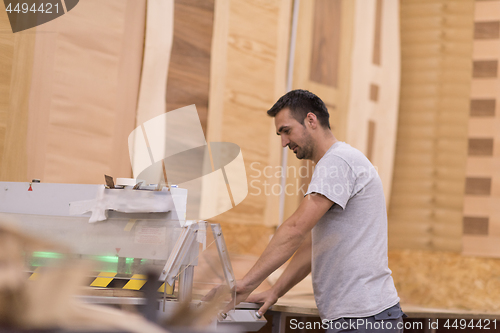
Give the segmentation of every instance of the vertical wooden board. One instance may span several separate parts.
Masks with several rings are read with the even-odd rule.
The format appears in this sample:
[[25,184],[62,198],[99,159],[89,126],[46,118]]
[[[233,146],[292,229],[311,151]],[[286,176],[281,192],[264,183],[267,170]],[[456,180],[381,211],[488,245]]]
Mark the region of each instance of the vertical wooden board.
[[336,117],[335,132],[336,138],[343,141],[347,141],[347,128],[351,90],[351,86],[353,63],[353,57],[352,59],[354,39],[356,1],[342,0],[342,7],[341,28],[342,34],[340,50],[339,75],[339,85],[338,98],[335,105],[336,106],[335,111]]
[[[399,26],[399,2],[391,0],[379,1],[355,1],[354,35],[353,39],[352,58],[353,64],[350,75],[350,91],[346,127],[346,142],[366,154],[368,153],[368,127],[362,126],[363,130],[359,131],[359,124],[366,124],[370,119],[377,124],[377,130],[373,148],[371,161],[377,168],[383,184],[386,202],[389,203],[394,159],[394,149],[396,142],[400,79],[400,46],[399,29],[394,28]],[[376,42],[380,42],[380,64],[374,64],[374,50]],[[380,38],[373,32],[379,16],[383,17],[380,24]],[[380,10],[380,15],[376,12]]]
[[209,94],[209,106],[208,110],[209,116],[207,120],[207,132],[206,134],[208,142],[220,142],[221,138],[224,100],[224,92],[226,83],[227,67],[227,54],[229,27],[230,4],[229,0],[221,0],[215,2],[214,9],[214,18],[212,39],[211,52],[210,72],[218,75],[210,75]]
[[367,150],[366,157],[371,161],[373,157],[373,152],[374,146],[376,143],[374,142],[376,137],[375,133],[376,129],[376,124],[374,121],[370,120],[368,122],[368,130],[367,141],[368,139],[367,146]]
[[47,144],[47,140],[49,133],[49,124],[51,104],[52,104],[54,74],[53,73],[55,52],[57,43],[57,34],[54,30],[56,22],[40,26],[36,28],[40,32],[36,37],[32,81],[32,88],[30,92],[30,100],[28,130],[27,138],[28,160],[28,177],[32,179],[35,178],[45,182],[45,171]]
[[0,166],[0,179],[7,181],[28,181],[27,176],[27,153],[26,141],[28,124],[29,94],[31,86],[31,77],[33,64],[35,40],[35,28],[28,31],[17,33],[14,38],[12,67],[9,88],[9,101],[6,122],[5,135],[3,141],[3,147],[2,162]]
[[341,37],[341,0],[315,0],[314,5],[313,30],[312,39],[310,80],[333,87],[338,87],[338,71]]
[[214,1],[192,0],[175,0],[174,5],[174,25],[173,42],[168,73],[166,94],[167,106],[167,112],[182,107],[192,104],[196,105],[201,124],[205,135],[207,132],[208,102],[210,75],[210,65],[213,25],[214,7]]
[[[30,140],[30,151],[46,150],[44,155],[36,153],[34,173],[45,182],[101,183],[104,172],[120,177],[131,177],[127,138],[129,133],[134,128],[143,44],[145,1],[108,1],[105,6],[102,2],[86,1],[64,16],[42,26],[46,33],[40,36],[40,68],[36,72],[38,76],[31,99],[42,103],[34,103],[30,118],[31,128],[36,128]],[[42,119],[46,126],[38,129],[37,119]]]
[[4,4],[0,4],[0,166],[2,165],[5,142],[5,138],[9,111],[10,97],[10,88],[12,67],[14,50],[14,38],[15,36],[12,32]]
[[293,85],[293,89],[308,89],[308,84],[310,76],[311,62],[312,48],[313,22],[315,0],[309,1],[300,1],[299,12],[297,27],[296,46],[294,52]]
[[[272,118],[265,113],[284,92],[285,70],[278,70],[278,66],[286,66],[286,52],[277,49],[285,47],[280,40],[289,38],[289,26],[291,10],[291,1],[286,0],[262,1],[238,1],[216,3],[211,65],[211,73],[225,73],[224,78],[211,78],[208,130],[208,137],[211,142],[217,140],[236,143],[241,147],[249,182],[249,193],[245,200],[229,211],[217,217],[217,221],[233,223],[276,225],[277,221],[277,196],[270,195],[270,185],[278,183],[274,176],[268,179],[262,174],[264,167],[276,168],[279,164],[279,141],[276,137]],[[284,10],[288,19],[282,19]],[[225,58],[224,63],[219,56]]]
[[118,67],[118,74],[115,98],[113,138],[112,149],[113,158],[108,161],[112,174],[116,177],[132,177],[132,170],[130,160],[128,142],[128,137],[131,132],[136,126],[136,115],[140,85],[140,81],[143,59],[145,30],[146,26],[146,0],[127,0],[126,5],[123,29],[121,38],[122,42],[120,50],[120,61]]
[[[174,15],[172,48],[168,68],[166,91],[166,111],[172,111],[190,105],[195,104],[203,132],[207,139],[207,126],[210,76],[210,64],[214,15],[214,1],[190,0],[175,0],[174,5]],[[201,188],[191,188],[189,193],[192,202],[199,202],[201,194]],[[200,171],[203,165],[199,165]]]
[[150,119],[166,112],[166,92],[167,78],[173,39],[174,0],[148,0],[147,8],[146,27],[144,46],[144,53],[142,67],[139,96],[137,108],[136,125],[138,126]]
[[374,34],[373,53],[372,57],[372,61],[374,65],[381,65],[381,39],[382,19],[382,14],[383,0],[376,0],[375,21]]

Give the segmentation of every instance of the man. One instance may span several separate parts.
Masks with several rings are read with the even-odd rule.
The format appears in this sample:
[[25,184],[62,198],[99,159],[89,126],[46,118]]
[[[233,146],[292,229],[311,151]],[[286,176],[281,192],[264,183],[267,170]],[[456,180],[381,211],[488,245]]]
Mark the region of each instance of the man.
[[[261,256],[251,270],[236,285],[234,302],[238,304],[243,301],[264,303],[258,312],[262,314],[283,295],[312,271],[313,288],[316,302],[322,321],[328,325],[330,333],[345,330],[352,332],[402,332],[402,312],[399,306],[399,299],[388,267],[387,246],[387,217],[384,196],[381,181],[374,167],[362,153],[347,144],[336,139],[330,129],[328,111],[321,99],[312,93],[304,90],[294,90],[281,97],[267,113],[275,119],[277,134],[281,136],[282,146],[291,149],[299,159],[308,159],[314,161],[316,166],[306,194],[295,213],[282,224]],[[296,253],[284,272],[272,288],[260,294],[249,296],[254,289],[275,270]]]

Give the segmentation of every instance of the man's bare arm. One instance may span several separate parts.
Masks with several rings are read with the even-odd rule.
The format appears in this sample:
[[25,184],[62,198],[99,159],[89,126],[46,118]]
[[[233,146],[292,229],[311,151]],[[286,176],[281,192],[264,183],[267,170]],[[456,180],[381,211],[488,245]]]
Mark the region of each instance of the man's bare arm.
[[311,271],[312,247],[312,242],[310,232],[309,234],[299,248],[295,254],[287,267],[283,273],[280,277],[276,282],[272,288],[274,289],[279,297],[283,296],[287,292],[294,286],[305,278]]
[[273,286],[268,290],[258,294],[252,294],[247,298],[247,302],[263,303],[262,307],[258,311],[260,315],[263,315],[279,298],[285,294],[298,283],[304,279],[311,271],[312,243],[310,232],[309,234],[296,252],[292,259],[285,270]]
[[[310,231],[324,214],[328,211],[334,203],[322,195],[316,194],[310,194],[304,198],[295,213],[281,225],[257,262],[241,281],[237,281],[235,289],[236,297],[231,304],[234,306],[245,300],[254,289],[258,287],[263,280],[284,263],[288,260],[299,247]],[[232,306],[228,305],[226,312],[230,310]]]

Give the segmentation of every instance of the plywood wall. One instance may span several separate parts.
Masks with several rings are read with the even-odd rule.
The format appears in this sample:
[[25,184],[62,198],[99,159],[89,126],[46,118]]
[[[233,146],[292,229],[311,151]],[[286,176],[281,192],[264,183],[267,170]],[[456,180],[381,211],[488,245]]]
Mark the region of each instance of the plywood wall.
[[465,188],[465,198],[463,210],[463,254],[470,255],[489,256],[500,257],[500,119],[500,114],[498,104],[498,90],[499,78],[498,65],[500,58],[500,1],[475,1],[472,84],[470,92],[470,102],[468,134],[468,151]]
[[2,59],[5,63],[5,76],[1,77],[3,87],[8,87],[9,108],[2,110],[4,131],[0,141],[3,148],[0,180],[27,181],[37,177],[44,182],[79,183],[102,183],[104,173],[125,177],[130,176],[130,165],[126,138],[135,125],[135,114],[143,45],[145,1],[108,1],[104,7],[100,1],[83,1],[65,15],[38,27],[14,34],[6,28],[5,10],[0,15],[5,32],[1,36],[5,49]]
[[401,34],[402,68],[399,120],[389,220],[389,248],[402,248],[461,251],[462,245],[462,216],[465,182],[465,166],[467,155],[467,130],[470,101],[469,101],[472,46],[474,1],[420,0],[401,1]]

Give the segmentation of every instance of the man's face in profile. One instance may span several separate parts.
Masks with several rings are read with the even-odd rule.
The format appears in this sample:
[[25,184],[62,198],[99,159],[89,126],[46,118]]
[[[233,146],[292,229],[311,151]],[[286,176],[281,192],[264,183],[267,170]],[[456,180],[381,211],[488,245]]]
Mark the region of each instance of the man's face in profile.
[[314,147],[313,139],[306,124],[305,126],[299,122],[292,116],[289,108],[284,108],[275,115],[275,125],[277,133],[281,138],[282,146],[284,147],[288,146],[295,154],[298,159],[312,159]]

